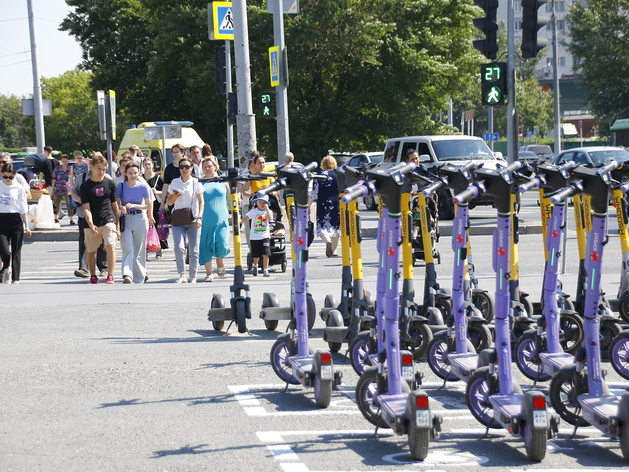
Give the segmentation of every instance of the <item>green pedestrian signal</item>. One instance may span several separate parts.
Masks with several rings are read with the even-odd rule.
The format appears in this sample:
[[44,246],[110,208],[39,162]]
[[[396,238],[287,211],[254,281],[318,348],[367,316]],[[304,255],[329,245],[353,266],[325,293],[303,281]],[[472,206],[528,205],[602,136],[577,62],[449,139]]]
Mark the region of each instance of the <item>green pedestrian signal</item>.
[[505,101],[506,93],[506,63],[481,64],[481,79],[482,101],[482,105],[496,107],[503,105]]
[[263,118],[275,118],[275,111],[274,92],[262,92],[259,97],[259,101],[260,115]]

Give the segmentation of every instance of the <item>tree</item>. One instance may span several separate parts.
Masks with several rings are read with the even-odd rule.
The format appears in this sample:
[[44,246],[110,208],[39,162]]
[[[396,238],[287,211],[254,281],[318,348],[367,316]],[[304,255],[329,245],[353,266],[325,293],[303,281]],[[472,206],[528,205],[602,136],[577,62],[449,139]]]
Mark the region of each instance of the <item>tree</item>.
[[88,150],[102,149],[103,144],[100,138],[96,97],[96,91],[90,83],[93,74],[83,71],[73,70],[53,78],[42,78],[42,98],[52,99],[53,111],[52,116],[45,117],[46,143],[51,145],[56,149],[69,153],[77,149]]
[[629,117],[629,96],[626,91],[629,87],[629,59],[626,54],[629,49],[629,0],[590,0],[585,4],[575,2],[570,5],[569,13],[566,18],[569,29],[570,42],[565,45],[575,58],[575,68],[579,75],[578,82],[585,91],[585,97],[593,113],[599,122],[601,134],[605,135],[615,120]]
[[0,148],[13,148],[18,149],[28,145],[30,138],[28,134],[22,113],[21,99],[14,95],[7,96],[5,95],[0,95]]

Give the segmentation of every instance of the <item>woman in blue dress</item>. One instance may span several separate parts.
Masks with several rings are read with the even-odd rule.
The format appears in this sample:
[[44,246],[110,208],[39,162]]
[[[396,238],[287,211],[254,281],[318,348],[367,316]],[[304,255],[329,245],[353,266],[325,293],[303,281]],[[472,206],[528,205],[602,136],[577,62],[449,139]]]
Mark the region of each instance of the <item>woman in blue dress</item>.
[[321,163],[322,172],[319,174],[326,176],[326,180],[315,180],[313,184],[313,190],[310,196],[310,203],[317,201],[317,235],[326,243],[326,257],[336,257],[340,234],[339,192],[336,174],[334,170],[337,166],[336,161],[332,156],[329,155],[324,157]]
[[[202,221],[199,262],[205,266],[206,272],[205,282],[213,282],[212,269],[212,259],[216,257],[217,271],[217,276],[222,277],[226,274],[223,260],[229,253],[228,241],[230,233],[228,220],[230,195],[229,185],[224,182],[204,182],[203,187],[204,209]],[[204,178],[210,179],[218,176],[218,162],[214,156],[208,156],[202,162],[202,167]]]

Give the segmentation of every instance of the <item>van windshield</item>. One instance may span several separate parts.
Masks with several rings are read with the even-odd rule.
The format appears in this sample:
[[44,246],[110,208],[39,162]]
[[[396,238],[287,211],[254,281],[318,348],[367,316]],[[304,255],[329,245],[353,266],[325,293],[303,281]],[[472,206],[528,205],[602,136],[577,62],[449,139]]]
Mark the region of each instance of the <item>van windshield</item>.
[[494,155],[484,142],[480,140],[448,140],[444,141],[434,141],[433,146],[436,156],[439,161],[472,160],[495,160]]

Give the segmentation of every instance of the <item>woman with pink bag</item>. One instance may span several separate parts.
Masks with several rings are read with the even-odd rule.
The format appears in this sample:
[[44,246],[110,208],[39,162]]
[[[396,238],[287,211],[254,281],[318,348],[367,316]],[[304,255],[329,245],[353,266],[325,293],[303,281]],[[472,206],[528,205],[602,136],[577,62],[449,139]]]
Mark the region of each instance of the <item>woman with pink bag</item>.
[[156,251],[156,259],[162,259],[162,249],[168,249],[168,244],[167,240],[169,232],[168,229],[168,223],[166,220],[165,216],[161,217],[159,209],[162,197],[162,193],[164,182],[161,176],[154,171],[154,161],[149,157],[144,159],[142,164],[144,173],[143,176],[151,190],[153,196],[152,200],[153,206],[153,219],[155,220],[157,228],[161,246],[160,250]]

